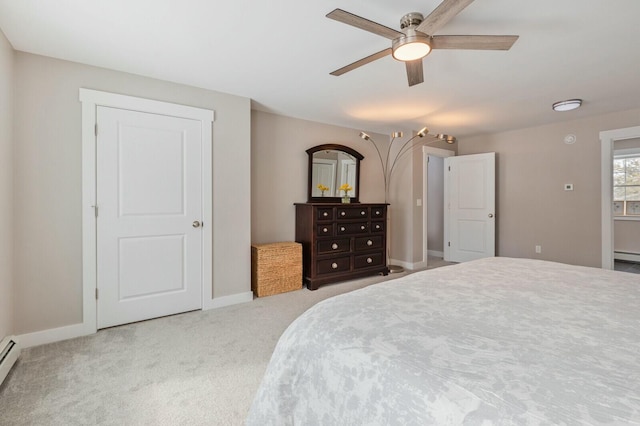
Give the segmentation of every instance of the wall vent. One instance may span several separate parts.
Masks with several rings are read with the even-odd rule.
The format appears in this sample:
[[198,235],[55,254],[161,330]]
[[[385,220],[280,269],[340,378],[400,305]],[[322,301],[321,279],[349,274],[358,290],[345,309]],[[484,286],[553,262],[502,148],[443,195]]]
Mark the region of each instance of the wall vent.
[[0,384],[3,382],[10,370],[13,366],[17,360],[20,354],[20,346],[14,336],[10,336],[3,339],[0,343]]

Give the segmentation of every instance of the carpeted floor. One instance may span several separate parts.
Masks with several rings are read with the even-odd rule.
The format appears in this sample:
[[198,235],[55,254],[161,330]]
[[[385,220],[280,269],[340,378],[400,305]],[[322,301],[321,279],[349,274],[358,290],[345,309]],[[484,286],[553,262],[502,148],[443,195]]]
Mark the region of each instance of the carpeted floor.
[[[101,330],[94,335],[26,349],[0,389],[0,425],[242,425],[279,336],[294,319],[320,300],[402,275],[379,276],[320,287],[317,291],[303,290],[257,299],[252,302],[209,311],[198,311]],[[430,259],[430,268],[447,265],[442,260]]]

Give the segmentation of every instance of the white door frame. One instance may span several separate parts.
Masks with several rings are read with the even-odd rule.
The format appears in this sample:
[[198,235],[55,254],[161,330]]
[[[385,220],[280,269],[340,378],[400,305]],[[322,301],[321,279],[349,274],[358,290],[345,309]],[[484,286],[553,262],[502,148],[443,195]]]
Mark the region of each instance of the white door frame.
[[96,192],[96,111],[98,106],[103,106],[198,120],[202,122],[202,181],[203,218],[202,279],[203,305],[212,298],[213,207],[212,202],[212,124],[214,120],[214,112],[209,110],[88,89],[79,88],[79,99],[82,104],[82,215],[83,297],[83,321],[82,325],[84,334],[91,334],[97,332],[97,308],[96,291],[97,285]]
[[[423,240],[422,261],[414,265],[419,268],[428,267],[428,245],[427,232],[428,210],[428,164],[428,155],[444,158],[455,156],[456,152],[454,151],[431,147],[427,146],[423,146],[422,150],[423,156],[422,165],[423,163],[422,192],[422,201],[423,199],[422,216]],[[444,233],[444,241],[447,241],[446,237],[447,237],[448,232],[445,228]]]
[[612,209],[613,195],[613,149],[614,141],[619,140],[631,139],[640,137],[640,126],[624,128],[600,132],[601,150],[601,211],[602,259],[602,269],[614,269],[614,221]]

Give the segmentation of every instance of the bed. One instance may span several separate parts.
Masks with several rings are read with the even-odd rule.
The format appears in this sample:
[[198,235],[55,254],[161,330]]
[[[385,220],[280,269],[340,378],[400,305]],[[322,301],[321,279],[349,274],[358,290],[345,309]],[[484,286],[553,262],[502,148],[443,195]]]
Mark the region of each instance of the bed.
[[247,418],[246,425],[430,425],[640,424],[640,275],[534,260],[495,257],[416,273],[321,301],[295,320],[281,336]]

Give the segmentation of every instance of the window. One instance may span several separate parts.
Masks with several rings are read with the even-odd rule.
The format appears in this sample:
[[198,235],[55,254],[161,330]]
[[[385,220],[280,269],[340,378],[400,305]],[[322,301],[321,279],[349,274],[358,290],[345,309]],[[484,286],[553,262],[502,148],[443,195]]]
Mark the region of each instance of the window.
[[640,217],[640,155],[632,155],[634,156],[615,157],[613,163],[613,202],[614,214],[617,216],[635,216]]

